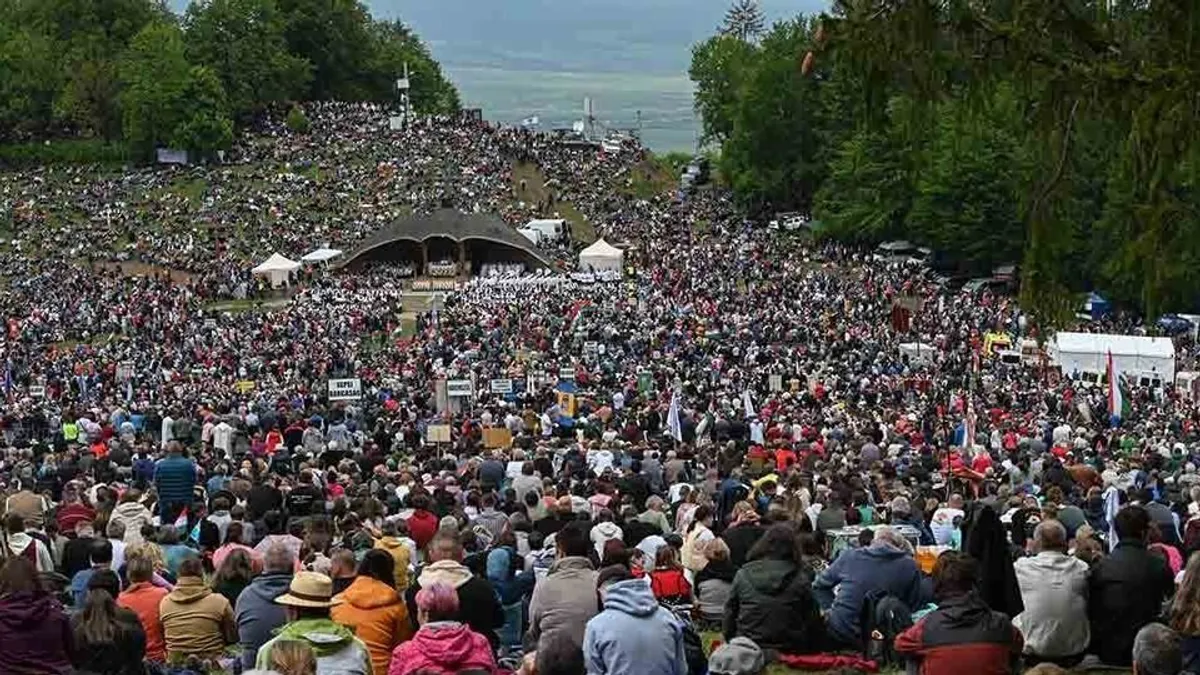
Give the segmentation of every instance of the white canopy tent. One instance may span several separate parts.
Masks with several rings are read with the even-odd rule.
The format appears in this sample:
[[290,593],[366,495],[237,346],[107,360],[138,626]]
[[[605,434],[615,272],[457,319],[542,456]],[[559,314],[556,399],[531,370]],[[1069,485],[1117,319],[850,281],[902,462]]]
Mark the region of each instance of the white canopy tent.
[[252,270],[252,274],[268,277],[273,287],[278,287],[288,285],[289,274],[301,268],[301,263],[290,260],[278,253],[274,253],[266,260]]
[[623,251],[607,243],[604,239],[600,239],[579,253],[579,270],[586,272],[614,272],[621,274],[623,267]]
[[317,263],[326,262],[342,255],[343,250],[326,247],[322,247],[308,253],[301,257],[301,261],[307,263]]

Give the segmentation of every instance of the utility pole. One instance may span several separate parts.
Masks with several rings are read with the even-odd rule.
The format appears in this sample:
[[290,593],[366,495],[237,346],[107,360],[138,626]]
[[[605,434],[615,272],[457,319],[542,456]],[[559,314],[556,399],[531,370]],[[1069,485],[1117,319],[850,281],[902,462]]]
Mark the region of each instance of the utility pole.
[[407,128],[410,123],[411,109],[409,94],[410,88],[410,82],[408,64],[406,61],[403,68],[403,77],[396,79],[396,85],[399,101],[400,114],[403,120],[403,125]]

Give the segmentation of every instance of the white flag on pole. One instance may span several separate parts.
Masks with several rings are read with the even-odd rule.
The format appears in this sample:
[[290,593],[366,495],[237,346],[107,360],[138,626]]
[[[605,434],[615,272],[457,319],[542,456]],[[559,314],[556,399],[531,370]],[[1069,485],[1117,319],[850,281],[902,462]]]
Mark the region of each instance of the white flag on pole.
[[752,417],[756,415],[754,406],[749,389],[744,390],[743,397],[744,413],[746,418]]

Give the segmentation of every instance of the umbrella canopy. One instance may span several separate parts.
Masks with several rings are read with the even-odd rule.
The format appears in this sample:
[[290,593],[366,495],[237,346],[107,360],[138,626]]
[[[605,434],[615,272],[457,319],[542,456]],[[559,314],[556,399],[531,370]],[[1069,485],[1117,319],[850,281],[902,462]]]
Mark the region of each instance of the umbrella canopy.
[[254,274],[268,277],[274,287],[287,285],[290,273],[295,271],[301,267],[300,263],[291,260],[278,253],[274,253],[265,261],[251,270]]
[[301,257],[301,262],[311,262],[309,263],[326,262],[343,254],[343,250],[324,247],[322,247],[308,253]]

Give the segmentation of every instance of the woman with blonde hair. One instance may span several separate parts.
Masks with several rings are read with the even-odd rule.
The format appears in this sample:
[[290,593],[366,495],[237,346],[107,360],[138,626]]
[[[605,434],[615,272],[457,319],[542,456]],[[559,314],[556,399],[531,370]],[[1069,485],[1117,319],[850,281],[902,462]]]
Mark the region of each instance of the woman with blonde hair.
[[1180,635],[1183,655],[1183,672],[1196,672],[1200,664],[1200,552],[1193,554],[1189,559],[1180,582],[1177,587],[1169,613],[1169,626]]
[[298,640],[287,640],[277,642],[271,651],[270,658],[271,669],[281,675],[316,675],[317,669],[317,661],[313,649],[307,644]]

